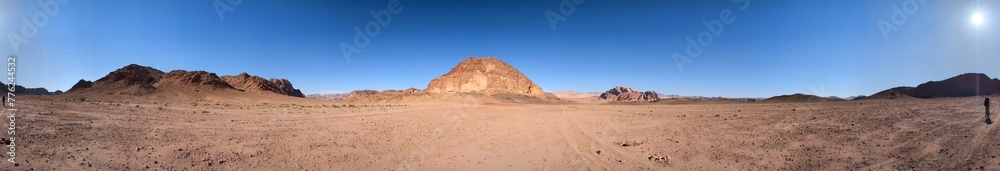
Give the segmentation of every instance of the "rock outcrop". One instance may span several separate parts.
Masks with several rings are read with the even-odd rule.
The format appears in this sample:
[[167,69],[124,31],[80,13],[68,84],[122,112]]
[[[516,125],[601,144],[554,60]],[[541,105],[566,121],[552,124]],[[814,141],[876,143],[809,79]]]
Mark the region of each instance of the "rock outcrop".
[[82,79],[81,79],[68,90],[66,91],[68,92],[72,92],[77,91],[81,89],[84,89],[89,88],[93,86],[93,82]]
[[447,73],[432,80],[427,87],[426,91],[430,93],[453,93],[474,92],[488,95],[505,93],[526,95],[536,97],[546,97],[541,87],[532,82],[529,78],[510,65],[498,59],[490,57],[483,58],[471,57],[461,62]]
[[288,80],[272,78],[267,80],[261,77],[245,73],[241,73],[235,76],[221,76],[222,80],[233,86],[235,88],[242,91],[256,93],[273,93],[298,97],[304,97],[300,90],[294,88]]
[[214,73],[203,71],[193,71],[175,70],[166,74],[159,79],[154,85],[158,87],[167,86],[181,86],[183,87],[200,86],[208,87],[214,89],[226,89],[224,88],[232,89],[233,87],[225,82],[218,76]]
[[603,100],[616,101],[655,101],[660,99],[658,94],[654,91],[639,92],[634,90],[629,87],[625,86],[617,86],[609,90],[599,96],[599,99]]
[[299,89],[295,89],[292,85],[291,82],[286,79],[280,79],[272,78],[268,80],[270,82],[276,86],[279,90],[279,94],[282,94],[297,97],[304,97],[304,95]]
[[275,93],[280,92],[277,87],[272,84],[264,78],[257,76],[252,76],[246,73],[241,73],[234,76],[225,75],[221,77],[221,79],[237,89],[245,92],[258,93],[272,92]]

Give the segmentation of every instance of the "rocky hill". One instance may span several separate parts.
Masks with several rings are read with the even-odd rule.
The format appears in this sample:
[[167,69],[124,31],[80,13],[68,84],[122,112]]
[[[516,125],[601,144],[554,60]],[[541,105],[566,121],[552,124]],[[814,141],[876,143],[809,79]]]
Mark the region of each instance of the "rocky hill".
[[93,86],[93,82],[82,79],[81,79],[68,90],[66,91],[69,92],[78,91],[82,89],[86,89],[89,88]]
[[526,76],[510,65],[496,58],[490,57],[483,58],[471,57],[461,62],[447,73],[432,80],[427,87],[426,91],[430,93],[455,93],[472,92],[481,93],[485,95],[502,94],[515,94],[526,95],[534,97],[547,97],[542,88],[535,84]]
[[[238,76],[225,78],[217,76],[215,73],[204,71],[194,71],[176,70],[166,73],[150,67],[133,64],[131,64],[114,71],[103,77],[93,82],[81,79],[66,93],[78,94],[79,93],[90,93],[116,95],[128,95],[141,96],[156,93],[161,91],[180,90],[195,90],[195,92],[202,90],[238,90],[242,91],[251,90],[251,92],[264,91],[270,91],[279,94],[299,97],[303,97],[302,93],[298,90],[293,88],[290,82],[284,79],[273,79],[265,81],[261,78],[257,81],[258,76],[250,76],[244,73]],[[259,89],[255,86],[253,86],[259,84],[270,89]]]
[[203,71],[194,71],[174,70],[164,75],[158,80],[154,84],[155,87],[173,86],[188,87],[195,87],[200,86],[209,88],[214,89],[233,89],[233,87],[225,82],[218,76],[214,73]]
[[894,88],[893,88],[878,92],[869,96],[867,96],[855,98],[856,100],[873,99],[909,99],[916,98],[907,94],[907,93],[911,91],[915,87],[896,87]]
[[655,101],[660,99],[659,94],[654,91],[639,92],[634,90],[629,87],[625,86],[617,86],[601,94],[598,98],[602,100],[617,101]]
[[221,79],[225,82],[237,89],[245,92],[260,93],[273,93],[298,97],[304,97],[300,90],[294,88],[288,80],[272,78],[267,80],[261,77],[245,73],[241,73],[235,76],[222,76]]
[[943,80],[939,81],[930,81],[919,85],[915,87],[897,87],[878,92],[872,95],[861,99],[886,99],[909,98],[911,97],[920,98],[964,97],[983,95],[993,95],[1000,94],[1000,80],[993,78],[981,73],[966,73]]
[[165,73],[159,70],[150,67],[131,64],[111,72],[107,75],[93,82],[82,80],[73,86],[67,93],[90,92],[105,94],[124,95],[142,95],[154,93],[157,89],[153,84],[159,80]]

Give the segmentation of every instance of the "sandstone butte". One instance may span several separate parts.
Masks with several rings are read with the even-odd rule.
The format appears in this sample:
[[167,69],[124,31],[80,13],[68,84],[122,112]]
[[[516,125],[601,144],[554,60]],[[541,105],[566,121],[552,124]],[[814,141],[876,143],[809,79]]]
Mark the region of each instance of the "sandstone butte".
[[481,93],[486,95],[501,94],[517,94],[538,97],[546,97],[542,89],[521,72],[510,65],[496,58],[490,57],[483,58],[471,57],[461,62],[447,73],[432,80],[427,87],[426,92],[431,93],[461,93],[470,92]]

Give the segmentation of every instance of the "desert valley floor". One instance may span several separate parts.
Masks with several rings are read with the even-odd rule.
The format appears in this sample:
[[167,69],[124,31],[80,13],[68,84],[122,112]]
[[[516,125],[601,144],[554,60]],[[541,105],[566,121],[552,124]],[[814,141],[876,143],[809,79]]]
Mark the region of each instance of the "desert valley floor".
[[209,98],[195,101],[163,101],[120,98],[95,99],[61,96],[26,96],[19,100],[17,155],[18,165],[13,170],[284,170],[704,170],[940,170],[1000,170],[1000,135],[995,124],[985,124],[981,97],[961,98],[790,103],[722,103],[628,104],[570,103],[556,104],[449,103],[433,104],[351,104],[329,101],[303,99],[295,102],[269,101],[228,101]]

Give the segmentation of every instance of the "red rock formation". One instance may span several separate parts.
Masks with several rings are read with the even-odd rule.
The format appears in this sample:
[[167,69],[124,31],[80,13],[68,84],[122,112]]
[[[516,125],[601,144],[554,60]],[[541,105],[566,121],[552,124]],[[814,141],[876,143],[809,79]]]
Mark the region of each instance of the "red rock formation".
[[659,100],[659,95],[654,91],[639,92],[634,90],[629,87],[625,86],[617,86],[609,90],[599,96],[599,99],[613,101],[654,101]]
[[450,93],[475,92],[482,93],[487,95],[505,93],[528,95],[536,97],[546,97],[541,87],[535,84],[526,76],[510,65],[498,59],[490,57],[484,58],[471,57],[461,62],[449,72],[432,80],[427,87],[426,91],[430,93]]

